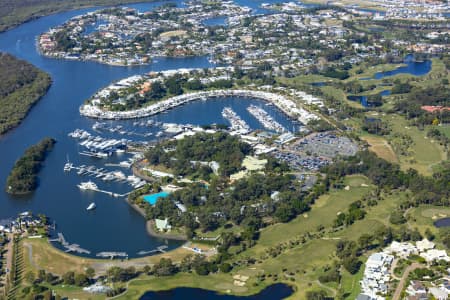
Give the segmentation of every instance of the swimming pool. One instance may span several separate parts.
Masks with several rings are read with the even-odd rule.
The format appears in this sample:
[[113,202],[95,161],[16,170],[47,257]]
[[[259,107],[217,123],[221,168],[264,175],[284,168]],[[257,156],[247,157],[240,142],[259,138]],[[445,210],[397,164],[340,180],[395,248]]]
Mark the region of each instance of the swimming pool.
[[164,198],[168,196],[170,194],[166,192],[158,192],[160,193],[156,193],[148,195],[143,196],[144,200],[152,205],[153,205],[157,202],[158,198]]

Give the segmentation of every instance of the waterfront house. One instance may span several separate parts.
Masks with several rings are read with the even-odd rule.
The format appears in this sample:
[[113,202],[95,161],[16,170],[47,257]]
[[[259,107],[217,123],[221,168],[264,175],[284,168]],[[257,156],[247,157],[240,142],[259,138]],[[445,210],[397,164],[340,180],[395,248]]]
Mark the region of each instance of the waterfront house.
[[159,219],[155,219],[155,224],[158,231],[170,231],[171,229],[171,225],[169,223],[168,218],[163,219],[165,220]]

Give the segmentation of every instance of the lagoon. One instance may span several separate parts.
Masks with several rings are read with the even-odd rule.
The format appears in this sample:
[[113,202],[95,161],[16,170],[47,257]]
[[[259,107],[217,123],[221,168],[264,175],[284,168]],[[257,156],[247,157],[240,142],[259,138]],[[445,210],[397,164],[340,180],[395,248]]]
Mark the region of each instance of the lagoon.
[[440,219],[434,222],[434,226],[438,228],[446,227],[450,227],[450,218],[444,218]]
[[223,294],[219,294],[215,292],[201,289],[191,288],[178,288],[166,291],[152,292],[146,292],[139,300],[174,300],[197,299],[220,300],[264,300],[268,299],[273,300],[278,300],[285,299],[294,293],[293,288],[285,284],[277,283],[279,284],[273,284],[257,294],[249,296],[236,296]]
[[408,74],[416,76],[422,76],[427,74],[431,71],[432,65],[431,60],[427,60],[419,62],[414,59],[414,55],[410,54],[405,57],[404,62],[406,65],[390,71],[382,72],[375,73],[374,79],[381,79],[387,77],[394,76],[398,74]]

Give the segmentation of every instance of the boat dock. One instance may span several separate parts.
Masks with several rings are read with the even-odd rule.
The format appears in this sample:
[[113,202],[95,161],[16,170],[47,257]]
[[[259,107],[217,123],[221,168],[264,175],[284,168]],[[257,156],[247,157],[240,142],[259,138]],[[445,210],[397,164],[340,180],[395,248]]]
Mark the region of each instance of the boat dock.
[[148,137],[152,135],[153,134],[149,132],[147,133],[141,133],[133,131],[125,130],[122,125],[112,126],[104,122],[96,122],[92,127],[93,130],[99,132],[106,131],[123,135],[133,135],[143,137]]
[[161,245],[163,246],[160,246],[153,250],[147,251],[140,251],[139,250],[138,255],[145,255],[157,253],[166,253],[166,249],[169,247],[165,245]]
[[254,105],[250,105],[247,109],[247,111],[255,117],[266,129],[274,131],[278,133],[283,133],[287,131],[283,126],[274,119],[263,109]]
[[[65,164],[64,169],[65,172],[69,172],[76,169],[78,175],[83,176],[90,176],[101,179],[104,181],[126,182],[134,188],[138,188],[143,186],[146,182],[135,176],[126,176],[123,172],[119,171],[109,171],[103,168],[98,168],[94,166],[87,166],[83,165],[79,166],[76,166],[69,162]],[[126,196],[130,193],[120,194],[114,193],[109,191],[98,189],[90,189],[92,190],[110,195],[114,197],[121,197]]]
[[50,242],[57,242],[61,244],[65,249],[65,253],[74,252],[82,254],[90,254],[90,251],[82,248],[77,244],[72,244],[68,243],[62,233],[58,233],[58,238],[54,239],[49,239]]
[[128,258],[128,254],[125,252],[110,252],[106,251],[104,252],[100,252],[96,254],[97,257],[108,258],[113,259],[118,257],[127,258]]
[[243,134],[250,132],[250,128],[247,123],[234,112],[231,107],[225,107],[222,112],[222,116],[230,122],[231,126],[231,130],[236,131]]

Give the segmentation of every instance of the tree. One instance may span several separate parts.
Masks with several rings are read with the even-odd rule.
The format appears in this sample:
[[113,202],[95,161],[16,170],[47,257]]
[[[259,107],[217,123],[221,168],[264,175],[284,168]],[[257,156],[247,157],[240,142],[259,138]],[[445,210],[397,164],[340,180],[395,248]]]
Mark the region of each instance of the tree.
[[306,294],[306,299],[309,300],[326,300],[327,298],[327,293],[323,290],[318,290],[316,291],[307,291]]
[[91,267],[88,267],[85,272],[87,277],[90,279],[94,278],[95,274],[95,270]]
[[154,272],[156,276],[167,276],[174,275],[177,271],[177,269],[175,265],[173,264],[171,259],[165,258],[161,258],[159,262],[160,263],[155,264],[153,268],[153,272]]
[[80,274],[75,275],[74,280],[74,284],[78,286],[85,286],[89,284],[89,280],[87,276],[84,274],[80,273]]
[[73,271],[69,271],[65,273],[62,277],[64,284],[69,285],[74,285],[75,281],[75,273]]
[[232,270],[232,266],[228,263],[225,263],[221,264],[219,268],[222,273],[228,273]]
[[33,284],[36,278],[35,279],[35,275],[34,272],[30,271],[25,274],[25,279],[28,283]]
[[398,225],[406,223],[407,220],[405,218],[402,211],[398,211],[396,210],[392,212],[389,219],[390,222],[395,225]]
[[354,256],[351,256],[344,259],[343,260],[343,265],[347,271],[351,274],[356,274],[359,270],[359,269],[362,264],[363,263]]

